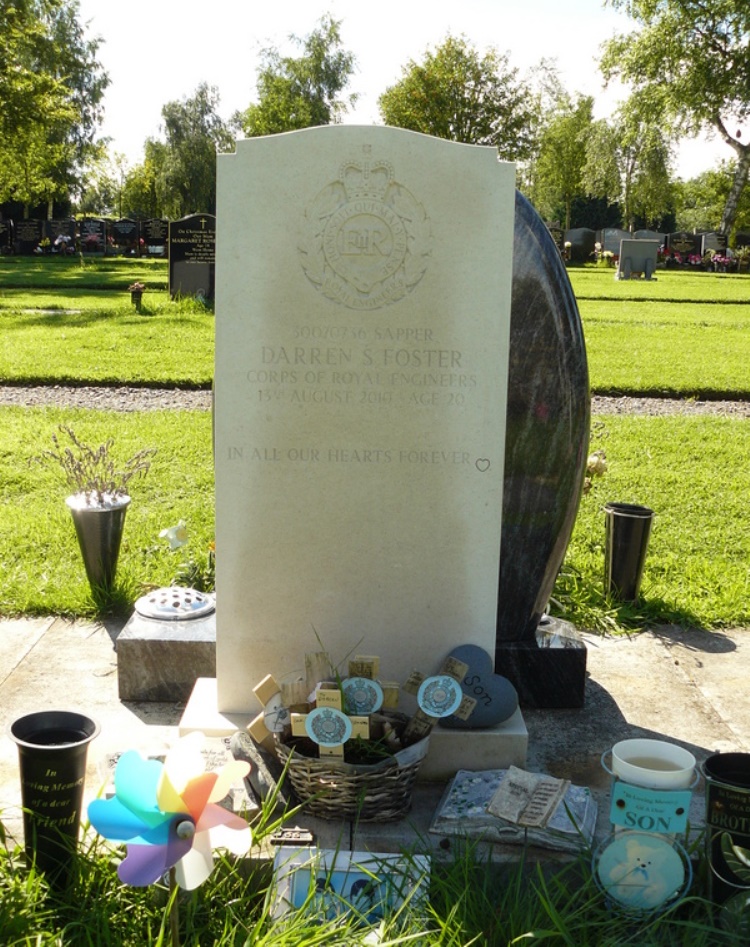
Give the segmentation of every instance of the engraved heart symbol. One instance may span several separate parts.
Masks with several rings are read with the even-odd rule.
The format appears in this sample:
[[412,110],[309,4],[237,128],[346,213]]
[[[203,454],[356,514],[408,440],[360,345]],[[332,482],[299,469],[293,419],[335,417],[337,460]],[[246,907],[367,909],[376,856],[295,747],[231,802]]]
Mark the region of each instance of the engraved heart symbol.
[[491,464],[489,459],[485,458],[480,458],[476,460],[475,465],[479,472],[485,472],[490,469]]
[[439,722],[442,727],[471,729],[490,727],[509,719],[515,712],[518,706],[518,697],[515,689],[508,679],[494,673],[494,666],[489,654],[484,649],[472,644],[458,646],[451,651],[449,656],[469,666],[461,682],[462,692],[478,702],[465,722],[454,715],[444,718]]

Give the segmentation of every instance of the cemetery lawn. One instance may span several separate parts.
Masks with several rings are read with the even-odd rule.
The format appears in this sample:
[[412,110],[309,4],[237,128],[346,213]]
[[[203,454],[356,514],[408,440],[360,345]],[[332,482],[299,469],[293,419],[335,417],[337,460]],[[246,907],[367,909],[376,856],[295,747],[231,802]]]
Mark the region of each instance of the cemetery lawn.
[[[0,520],[0,562],[4,577],[0,598],[0,614],[97,615],[108,609],[128,615],[145,584],[169,585],[187,556],[202,567],[214,536],[211,420],[208,412],[167,410],[126,413],[65,409],[0,407],[0,485],[5,513]],[[595,418],[591,448],[604,448],[610,469],[583,501],[566,559],[553,594],[553,611],[585,629],[613,630],[667,622],[709,628],[750,625],[750,519],[743,504],[750,491],[750,421],[742,418],[699,415],[608,415]],[[0,258],[0,318],[6,342],[0,353],[0,384],[148,385],[158,387],[210,387],[213,372],[213,314],[198,302],[171,302],[165,290],[166,264],[158,261],[94,261]],[[614,281],[612,270],[587,267],[569,271],[581,305],[593,391],[750,399],[750,321],[746,316],[750,277],[659,270],[657,281]],[[97,443],[114,437],[116,454],[124,458],[143,446],[159,448],[148,479],[134,483],[118,570],[118,588],[110,603],[93,602],[84,576],[70,517],[63,501],[67,491],[56,470],[28,462],[47,448],[59,423],[71,424],[84,440]],[[618,605],[603,596],[604,503],[609,500],[646,504],[656,511],[639,607]],[[170,552],[158,532],[181,519],[187,521],[191,536],[187,552]],[[144,315],[136,315],[125,288],[141,267],[155,287],[144,295]],[[7,305],[16,292],[23,305]],[[18,286],[8,291],[6,278]]]
[[[587,856],[570,864],[495,866],[480,862],[469,845],[448,864],[433,862],[427,906],[409,902],[385,922],[370,926],[354,911],[334,920],[326,919],[314,902],[314,891],[299,912],[275,919],[271,915],[272,894],[270,872],[259,863],[220,856],[211,877],[194,892],[178,892],[180,944],[225,947],[351,947],[368,944],[431,947],[556,943],[586,947],[639,947],[665,945],[685,947],[740,947],[748,942],[746,936],[730,935],[712,924],[710,905],[695,895],[661,915],[635,921],[614,915],[592,879]],[[117,858],[101,839],[88,833],[83,841],[69,890],[56,896],[36,872],[25,868],[22,850],[0,848],[0,930],[8,947],[91,947],[148,945],[163,947],[171,943],[168,890],[162,883],[141,889],[120,884],[115,870],[123,847],[116,848]],[[256,842],[273,827],[264,815],[265,827],[254,828]]]

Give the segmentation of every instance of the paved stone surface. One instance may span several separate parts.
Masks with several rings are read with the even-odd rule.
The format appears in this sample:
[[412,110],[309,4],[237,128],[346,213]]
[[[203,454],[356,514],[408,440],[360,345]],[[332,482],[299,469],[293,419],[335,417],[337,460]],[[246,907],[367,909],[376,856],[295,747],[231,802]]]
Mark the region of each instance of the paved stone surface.
[[[601,755],[620,739],[644,737],[673,741],[689,748],[700,762],[716,750],[750,752],[750,630],[739,629],[710,632],[665,627],[632,636],[602,638],[584,634],[589,653],[585,704],[582,709],[524,711],[530,739],[527,767],[590,786],[600,804],[598,835],[606,835],[609,779],[601,764]],[[100,721],[101,733],[90,745],[85,796],[94,797],[104,780],[102,764],[109,754],[126,749],[161,750],[175,738],[183,704],[121,702],[118,697],[115,641],[122,625],[78,622],[47,618],[0,622],[0,705],[2,717],[0,744],[0,816],[10,832],[20,838],[20,788],[16,747],[6,734],[12,720],[25,713],[46,709],[68,709],[82,712]],[[432,786],[419,788],[410,820],[390,826],[363,827],[349,839],[354,844],[379,844],[382,851],[412,842],[429,824],[442,787]],[[340,839],[346,832],[340,824],[315,824],[319,843]],[[703,792],[700,784],[694,794],[691,821],[697,831],[702,821]]]

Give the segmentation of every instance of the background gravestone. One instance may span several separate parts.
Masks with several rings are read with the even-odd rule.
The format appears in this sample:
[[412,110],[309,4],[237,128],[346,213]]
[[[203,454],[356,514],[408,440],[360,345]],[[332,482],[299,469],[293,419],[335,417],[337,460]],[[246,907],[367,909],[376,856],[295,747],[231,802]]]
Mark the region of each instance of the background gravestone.
[[14,232],[13,221],[9,219],[7,220],[0,220],[0,254],[6,254],[11,252],[13,248],[14,236]]
[[69,253],[75,251],[76,226],[76,222],[74,218],[50,220],[45,221],[45,236],[50,240],[50,252],[55,253]]
[[17,222],[15,228],[15,252],[20,255],[29,255],[39,251],[41,241],[44,235],[44,221],[36,219],[24,219]]
[[727,250],[728,244],[727,235],[719,232],[701,233],[701,255],[705,255],[710,250],[723,253]]
[[105,220],[97,218],[86,218],[80,221],[79,228],[79,240],[81,252],[88,255],[104,255],[106,247],[107,229]]
[[337,663],[353,650],[380,655],[382,677],[403,681],[415,666],[431,674],[455,644],[474,643],[492,653],[496,641],[515,193],[513,166],[498,162],[495,149],[460,145],[393,128],[333,126],[238,142],[236,154],[218,156],[218,279],[215,393],[217,543],[222,550],[217,568],[217,682],[220,711],[251,708],[253,685],[269,672],[282,676],[300,667],[306,651],[317,648],[316,633]]
[[216,217],[208,214],[191,215],[169,224],[168,252],[169,260],[169,289],[171,297],[182,296],[195,296],[213,300],[215,287],[216,237]]
[[616,228],[606,228],[601,231],[600,240],[602,247],[602,251],[610,252],[619,257],[621,240],[631,238],[632,234],[628,231]]
[[594,230],[587,228],[575,228],[565,232],[565,242],[570,242],[569,258],[571,262],[582,263],[593,262],[593,256],[596,240],[596,234]]
[[646,229],[636,230],[633,236],[635,239],[654,240],[659,241],[660,245],[663,245],[665,241],[665,234],[651,230]]
[[112,239],[112,248],[115,252],[123,255],[134,256],[139,255],[140,243],[140,227],[138,221],[127,218],[123,218],[113,221],[110,225],[110,235]]
[[687,232],[675,232],[667,235],[666,241],[669,250],[678,252],[685,262],[687,256],[694,255],[700,255],[700,237],[695,234]]
[[141,222],[141,232],[143,240],[143,251],[147,256],[160,257],[165,257],[167,253],[167,245],[169,229],[169,223],[167,219],[163,218],[150,218]]

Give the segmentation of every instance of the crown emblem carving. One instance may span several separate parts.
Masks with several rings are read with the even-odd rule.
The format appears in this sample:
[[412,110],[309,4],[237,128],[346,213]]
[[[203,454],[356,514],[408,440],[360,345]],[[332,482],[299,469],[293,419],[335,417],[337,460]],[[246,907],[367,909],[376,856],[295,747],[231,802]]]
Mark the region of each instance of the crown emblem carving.
[[394,170],[391,163],[383,159],[371,160],[367,154],[361,159],[350,159],[341,166],[339,174],[339,179],[343,185],[349,200],[366,197],[382,200],[390,183],[394,180]]

